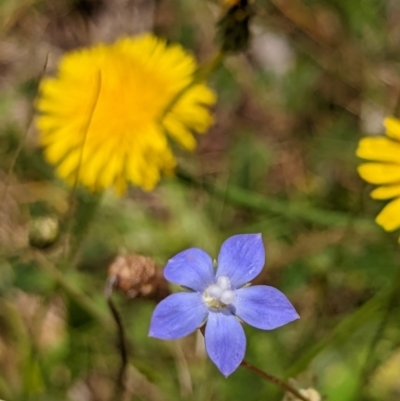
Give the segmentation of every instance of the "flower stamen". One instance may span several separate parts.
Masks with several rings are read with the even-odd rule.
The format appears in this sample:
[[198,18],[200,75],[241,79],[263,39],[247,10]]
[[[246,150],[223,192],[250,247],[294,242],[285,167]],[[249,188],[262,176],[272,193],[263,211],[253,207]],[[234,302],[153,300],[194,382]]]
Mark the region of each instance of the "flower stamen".
[[235,292],[231,288],[231,284],[229,278],[225,276],[220,276],[216,283],[212,284],[205,290],[203,294],[203,298],[207,305],[209,307],[213,309],[222,309],[233,303],[235,300]]

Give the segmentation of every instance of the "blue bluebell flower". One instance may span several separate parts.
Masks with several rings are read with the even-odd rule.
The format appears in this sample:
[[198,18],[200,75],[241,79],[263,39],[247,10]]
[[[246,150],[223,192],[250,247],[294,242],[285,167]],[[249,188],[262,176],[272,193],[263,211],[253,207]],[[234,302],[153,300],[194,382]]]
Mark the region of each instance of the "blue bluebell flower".
[[249,286],[249,282],[260,273],[265,263],[265,252],[261,234],[244,234],[230,237],[223,243],[217,260],[216,269],[210,256],[203,250],[196,248],[187,249],[170,259],[164,271],[164,275],[167,280],[185,287],[191,291],[172,294],[158,304],[153,314],[148,335],[161,339],[170,340],[187,336],[206,322],[204,334],[206,351],[211,359],[222,373],[227,376],[237,369],[244,358],[246,346],[246,337],[241,323],[245,322],[250,325],[263,330],[273,330],[300,317],[284,294],[275,288],[263,285]]

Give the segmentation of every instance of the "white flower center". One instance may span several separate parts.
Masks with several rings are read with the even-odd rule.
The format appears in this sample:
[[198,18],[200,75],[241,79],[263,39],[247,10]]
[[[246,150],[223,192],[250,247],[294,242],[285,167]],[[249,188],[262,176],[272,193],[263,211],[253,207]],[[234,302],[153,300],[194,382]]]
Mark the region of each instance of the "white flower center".
[[220,309],[224,308],[228,305],[232,304],[235,300],[235,292],[231,288],[231,284],[229,278],[225,276],[222,276],[217,279],[217,282],[207,287],[203,294],[203,298],[209,308]]

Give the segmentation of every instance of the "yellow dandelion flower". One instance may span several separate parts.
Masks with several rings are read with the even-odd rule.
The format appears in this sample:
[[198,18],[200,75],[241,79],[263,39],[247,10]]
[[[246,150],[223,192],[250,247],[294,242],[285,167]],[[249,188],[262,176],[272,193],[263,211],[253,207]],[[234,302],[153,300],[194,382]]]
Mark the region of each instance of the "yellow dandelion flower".
[[123,38],[112,44],[100,44],[91,48],[77,50],[66,54],[59,63],[57,77],[45,77],[40,85],[36,106],[39,114],[36,123],[46,159],[56,166],[57,174],[71,183],[77,181],[94,191],[114,187],[117,193],[124,193],[129,182],[146,190],[152,189],[160,179],[161,173],[171,173],[177,164],[169,144],[168,135],[186,150],[192,151],[197,144],[192,132],[205,133],[213,122],[208,107],[214,104],[216,99],[214,93],[203,83],[194,83],[194,73],[197,67],[195,59],[179,45],[170,45],[150,34]]
[[382,137],[370,137],[362,138],[359,143],[356,153],[358,157],[371,161],[358,166],[358,171],[361,177],[369,183],[380,186],[371,192],[371,197],[375,199],[392,199],[377,216],[376,221],[385,231],[393,231],[400,228],[400,120],[393,117],[389,117],[384,120],[384,125],[386,129],[386,136]]

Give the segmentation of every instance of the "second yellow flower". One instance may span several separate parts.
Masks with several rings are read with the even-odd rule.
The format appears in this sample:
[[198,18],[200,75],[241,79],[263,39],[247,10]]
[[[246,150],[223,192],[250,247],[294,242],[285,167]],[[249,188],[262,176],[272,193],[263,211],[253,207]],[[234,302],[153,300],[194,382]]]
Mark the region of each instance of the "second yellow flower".
[[384,122],[387,137],[367,137],[360,140],[357,152],[357,156],[371,161],[370,162],[359,165],[358,171],[361,177],[367,182],[380,186],[371,192],[371,197],[375,199],[392,199],[377,216],[376,222],[387,231],[392,231],[400,228],[400,120],[393,117],[387,117]]

